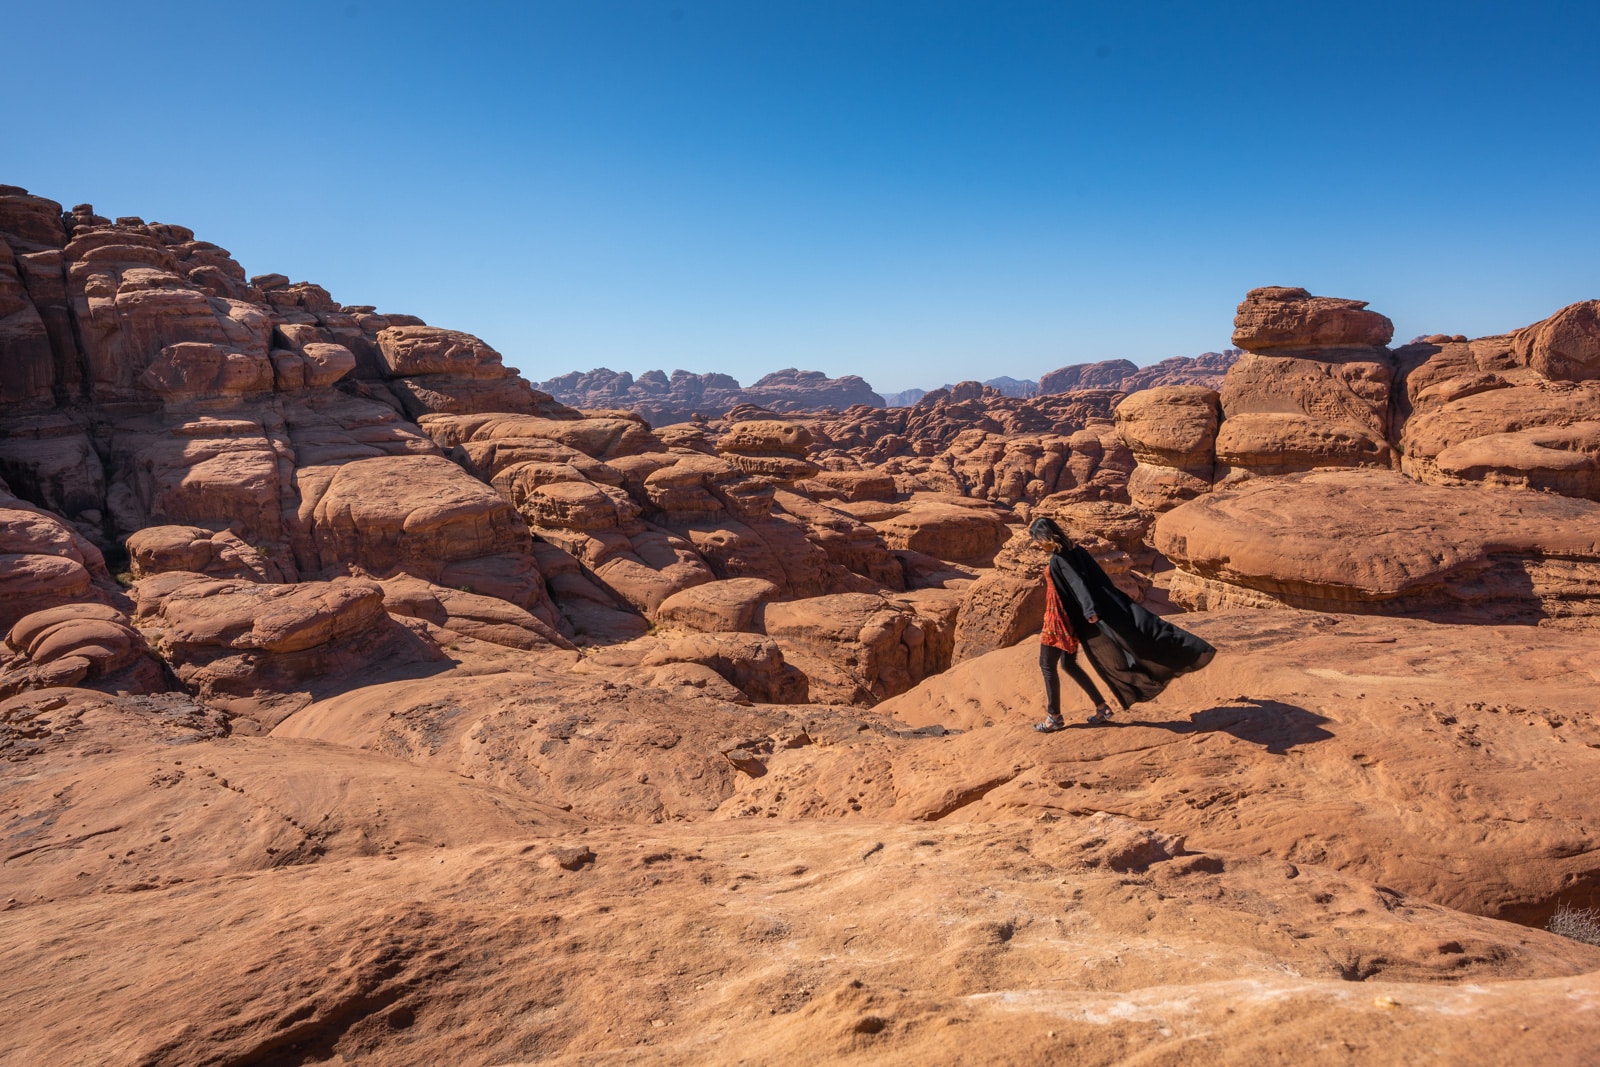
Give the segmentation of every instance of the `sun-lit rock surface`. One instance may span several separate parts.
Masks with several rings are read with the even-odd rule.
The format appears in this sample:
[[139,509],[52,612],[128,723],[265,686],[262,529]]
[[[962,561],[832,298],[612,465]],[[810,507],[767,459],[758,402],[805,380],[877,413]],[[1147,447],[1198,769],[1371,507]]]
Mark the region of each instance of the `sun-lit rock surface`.
[[[783,370],[744,390],[719,375],[567,375],[559,398],[532,388],[485,338],[339,300],[315,283],[256,273],[184,227],[70,208],[6,185],[0,194],[0,840],[4,869],[0,1060],[33,1063],[958,1061],[1389,1061],[1417,1047],[1455,1063],[1491,1062],[1515,1041],[1529,1059],[1580,1063],[1598,1042],[1600,949],[1538,930],[1558,905],[1600,905],[1592,633],[1600,586],[1593,300],[1500,338],[1434,334],[1392,350],[1389,320],[1359,302],[1269,286],[1239,305],[1234,350],[1140,368],[1116,359],[1061,367],[1027,398],[966,381],[889,410],[861,379]],[[1224,608],[1177,619],[1219,647],[1214,663],[1102,727],[1041,736],[1037,651],[1045,559],[1022,532],[1034,515],[1054,516],[1127,594],[1156,610]]]

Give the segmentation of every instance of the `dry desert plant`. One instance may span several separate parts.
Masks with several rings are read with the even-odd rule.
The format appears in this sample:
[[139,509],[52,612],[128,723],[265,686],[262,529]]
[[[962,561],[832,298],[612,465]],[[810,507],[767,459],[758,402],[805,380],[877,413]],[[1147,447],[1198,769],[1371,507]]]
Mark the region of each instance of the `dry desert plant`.
[[1568,938],[1600,946],[1600,909],[1591,908],[1583,909],[1574,908],[1564,903],[1559,905],[1547,925],[1547,929]]

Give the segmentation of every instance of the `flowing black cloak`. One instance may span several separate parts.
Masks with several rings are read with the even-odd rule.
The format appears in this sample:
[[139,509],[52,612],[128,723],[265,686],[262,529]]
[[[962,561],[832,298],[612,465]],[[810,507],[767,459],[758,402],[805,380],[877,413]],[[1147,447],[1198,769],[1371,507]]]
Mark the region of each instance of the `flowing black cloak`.
[[[1079,545],[1051,556],[1049,573],[1070,622],[1091,662],[1124,708],[1157,696],[1175,676],[1203,668],[1216,654],[1211,644],[1145,610],[1116,588],[1092,556]],[[1098,626],[1086,622],[1089,614],[1099,615]]]

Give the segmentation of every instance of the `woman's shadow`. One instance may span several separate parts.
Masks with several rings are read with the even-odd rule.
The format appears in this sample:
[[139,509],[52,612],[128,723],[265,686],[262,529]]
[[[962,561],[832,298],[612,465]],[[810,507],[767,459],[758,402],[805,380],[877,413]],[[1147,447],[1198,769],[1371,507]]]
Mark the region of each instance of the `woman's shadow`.
[[[1232,702],[1193,713],[1188,720],[1162,721],[1114,719],[1105,725],[1162,729],[1178,734],[1225,732],[1241,740],[1260,745],[1270,754],[1285,755],[1292,746],[1311,744],[1330,739],[1335,735],[1321,726],[1330,720],[1307,709],[1281,701],[1239,698]],[[1079,724],[1088,729],[1103,728]]]

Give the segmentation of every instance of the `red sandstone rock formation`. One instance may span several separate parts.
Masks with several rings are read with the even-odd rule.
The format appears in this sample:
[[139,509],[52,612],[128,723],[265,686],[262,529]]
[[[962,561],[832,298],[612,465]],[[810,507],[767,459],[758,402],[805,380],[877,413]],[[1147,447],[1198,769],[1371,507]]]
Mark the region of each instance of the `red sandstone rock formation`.
[[[1145,1022],[1071,1022],[1148,1011],[1199,1044],[1226,1033],[1282,1058],[1313,1058],[1325,1034],[1420,1004],[1407,1032],[1463,1058],[1530,1025],[1585,1040],[1569,1005],[1600,1001],[1594,949],[1474,915],[1542,921],[1558,902],[1600,903],[1593,805],[1569,787],[1597,771],[1585,640],[1600,582],[1593,306],[1581,303],[1503,339],[1433,335],[1390,354],[1387,321],[1357,302],[1257,289],[1239,309],[1241,356],[1225,383],[1192,380],[1233,360],[1077,371],[1078,391],[1023,400],[964,382],[907,409],[798,414],[814,375],[770,375],[718,421],[653,429],[614,395],[585,415],[526,385],[485,342],[242,267],[180,226],[96,217],[0,187],[0,476],[0,719],[0,808],[9,894],[0,1058],[190,1062],[300,1057],[517,1059],[614,1053],[693,1028],[656,1058],[879,1054],[896,1059],[1006,1046],[1054,1056],[1063,1034],[1107,1059],[1150,1048]],[[1042,563],[1019,530],[1033,513],[1054,515],[1137,598],[1161,562],[1145,542],[1180,568],[1162,579],[1182,604],[1271,609],[1186,618],[1222,655],[1110,729],[1038,738],[1034,652]],[[1081,888],[1102,925],[1080,970],[1061,972],[1059,943],[1063,879]],[[683,966],[683,940],[736,946],[712,962],[736,992],[711,997]],[[931,948],[899,934],[930,898],[957,909],[956,934]],[[756,945],[799,939],[821,971],[773,977]],[[1238,980],[1298,1009],[1268,1029],[1235,992]],[[588,944],[637,964],[597,982]],[[1349,979],[1385,982],[1372,1008],[1351,1007]],[[860,971],[863,924],[893,942]],[[1046,980],[1071,1002],[1015,1002]],[[593,1010],[622,996],[660,1020]],[[525,990],[558,987],[563,996],[529,1014]],[[571,951],[541,951],[557,913]],[[1421,615],[1435,624],[1349,618],[1351,612]],[[203,996],[216,1010],[198,1023],[181,1006]],[[1097,958],[1123,960],[1109,988]],[[496,899],[543,902],[507,914]]]

